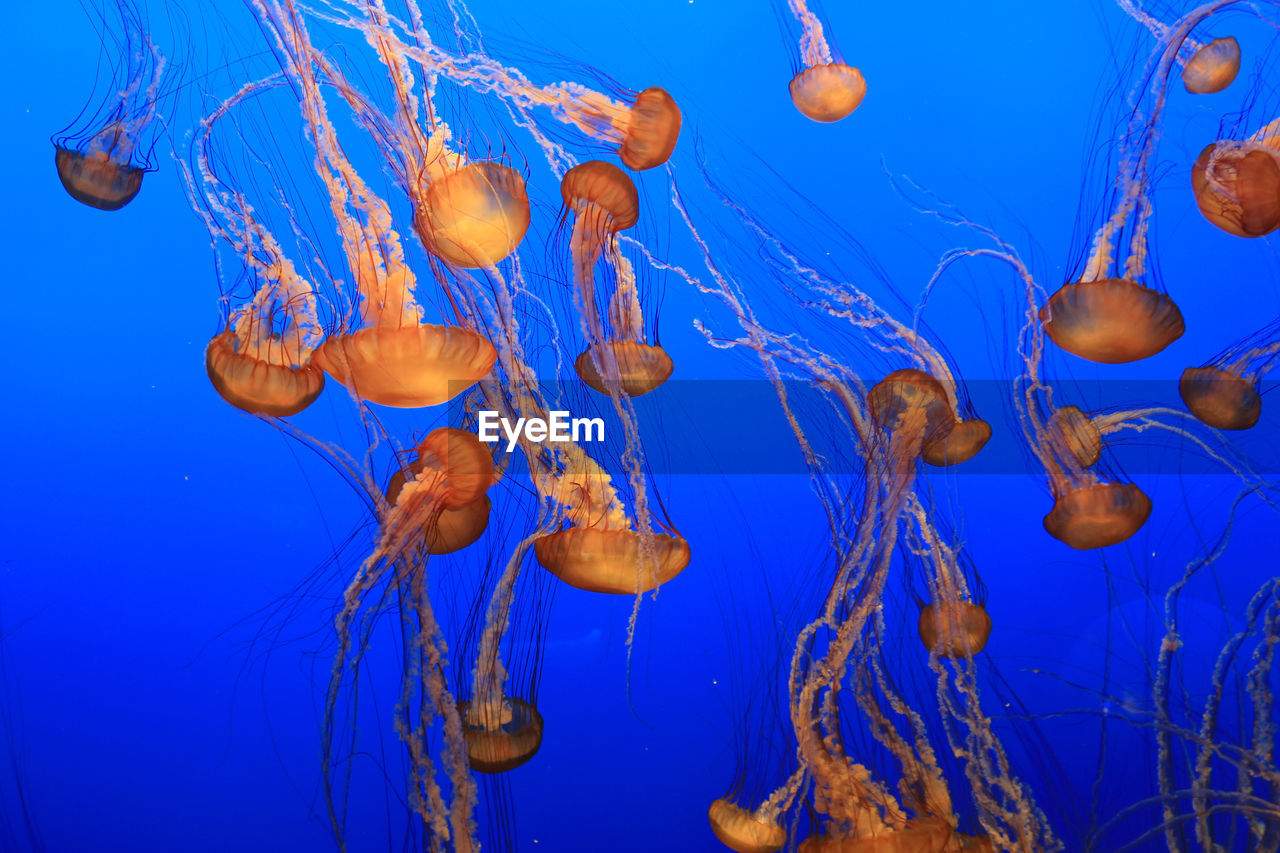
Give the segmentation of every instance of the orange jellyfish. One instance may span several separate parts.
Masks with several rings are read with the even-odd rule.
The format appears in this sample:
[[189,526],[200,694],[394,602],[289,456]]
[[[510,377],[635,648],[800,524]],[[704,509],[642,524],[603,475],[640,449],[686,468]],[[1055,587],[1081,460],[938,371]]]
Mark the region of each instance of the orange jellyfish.
[[54,136],[55,164],[60,181],[69,195],[86,205],[105,211],[119,210],[133,200],[140,190],[145,173],[152,170],[147,158],[151,144],[148,140],[160,95],[159,87],[167,64],[149,35],[145,19],[132,0],[119,0],[116,4],[124,31],[116,42],[125,48],[124,55],[111,58],[112,72],[101,105],[86,107],[73,124]]
[[949,390],[939,381],[925,371],[909,368],[891,372],[873,388],[867,397],[872,415],[882,428],[892,431],[901,427],[903,419],[917,413],[924,417],[925,425],[920,455],[929,465],[942,466],[959,464],[973,457],[989,440],[991,433],[989,425],[979,418],[957,419],[953,402],[955,398],[954,386]]
[[[1175,302],[1162,289],[1144,284],[1149,248],[1148,233],[1153,207],[1149,192],[1155,151],[1158,145],[1171,72],[1191,31],[1213,13],[1232,4],[1234,0],[1218,0],[1198,8],[1160,32],[1160,40],[1146,92],[1135,98],[1137,105],[1121,144],[1121,166],[1115,182],[1120,192],[1111,215],[1095,233],[1083,273],[1078,280],[1066,284],[1046,300],[1038,315],[1046,335],[1065,351],[1098,363],[1123,363],[1145,359],[1160,352],[1184,334],[1185,322]],[[1119,259],[1116,243],[1127,227],[1130,233],[1127,257]]]
[[394,507],[406,483],[443,471],[448,473],[439,490],[438,511],[422,523],[426,553],[436,555],[453,553],[472,544],[480,538],[487,526],[492,503],[485,493],[495,480],[494,466],[489,452],[473,433],[458,429],[442,428],[431,432],[417,448],[417,458],[405,468],[396,472],[388,484],[386,491],[386,502]]
[[[1204,44],[1186,34],[1179,47],[1177,61],[1182,68],[1182,81],[1187,91],[1193,94],[1213,94],[1224,90],[1233,82],[1239,72],[1241,56],[1239,44],[1234,37],[1218,37]],[[1117,0],[1122,9],[1151,32],[1156,39],[1162,43],[1169,39],[1174,28],[1155,18],[1139,6],[1137,0]]]
[[261,87],[249,86],[201,122],[193,143],[194,173],[200,177],[198,185],[190,167],[183,165],[182,173],[191,199],[213,237],[226,242],[259,282],[251,299],[231,312],[223,331],[210,340],[205,353],[207,375],[218,394],[230,404],[252,414],[285,418],[303,410],[317,398],[325,386],[324,374],[310,359],[322,339],[314,288],[297,270],[269,230],[257,219],[242,195],[229,189],[217,175],[211,159],[210,138],[216,122],[227,115],[242,100],[261,91]]
[[1273,322],[1258,333],[1223,352],[1202,367],[1185,369],[1180,380],[1179,392],[1189,411],[1200,421],[1216,429],[1241,430],[1252,428],[1261,416],[1262,401],[1258,388],[1260,377],[1271,369],[1280,353],[1280,322]]
[[776,853],[786,845],[787,833],[775,820],[759,817],[724,798],[713,801],[708,810],[708,818],[713,831],[719,841],[735,853]]
[[647,534],[625,529],[607,529],[584,527],[570,527],[538,538],[534,546],[538,563],[570,586],[593,592],[623,595],[633,595],[649,591],[672,579],[686,568],[690,559],[689,544],[672,530]]
[[984,648],[990,636],[992,625],[991,618],[982,605],[967,601],[951,601],[941,600],[922,607],[918,623],[918,632],[925,647],[930,653],[945,657],[957,657],[976,654]]
[[1280,118],[1268,124],[1244,141],[1220,140],[1207,146],[1198,157],[1191,171],[1192,188],[1198,208],[1207,221],[1231,235],[1249,238],[1264,236],[1280,228]]
[[[496,94],[521,111],[533,108],[547,109],[556,120],[573,126],[592,139],[612,144],[625,166],[638,172],[665,164],[676,147],[682,122],[681,111],[672,96],[662,87],[651,86],[638,92],[620,93],[629,103],[571,82],[537,86],[519,69],[507,67],[478,51],[464,54],[452,53],[415,30],[411,45],[401,38],[379,3],[366,2],[364,19],[350,18],[339,22],[359,30],[378,48],[385,62],[401,74],[405,60],[413,60],[430,74],[436,74],[483,94]],[[553,161],[556,146],[540,138],[540,143]]]
[[530,222],[529,201],[524,181],[511,167],[492,161],[476,161],[441,171],[431,181],[420,209],[416,214],[416,230],[433,253],[456,266],[467,268],[483,268],[493,266],[512,253],[522,240]]
[[1241,59],[1240,45],[1235,38],[1231,36],[1216,38],[1205,44],[1198,47],[1184,66],[1182,78],[1187,91],[1194,94],[1212,94],[1225,90],[1235,79],[1239,71]]
[[866,83],[860,71],[836,58],[835,54],[825,35],[822,23],[804,0],[787,0],[790,9],[802,28],[800,43],[800,55],[802,67],[793,77],[789,84],[792,101],[802,114],[815,121],[827,123],[839,121],[854,111],[862,101],[866,92]]

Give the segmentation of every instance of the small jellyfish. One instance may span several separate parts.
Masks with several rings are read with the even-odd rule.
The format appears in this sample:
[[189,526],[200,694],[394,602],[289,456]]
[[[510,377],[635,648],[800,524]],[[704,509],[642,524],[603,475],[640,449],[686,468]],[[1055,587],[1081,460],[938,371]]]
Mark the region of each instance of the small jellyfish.
[[872,388],[867,399],[872,416],[879,425],[891,433],[917,431],[922,435],[922,446],[945,439],[952,428],[954,421],[941,384],[926,372],[911,368],[892,371]]
[[[1056,443],[1083,468],[1090,468],[1100,460],[1102,446],[1102,440],[1098,429],[1091,419],[1076,406],[1065,406],[1054,411],[1049,423],[1050,441]],[[1061,449],[1058,455],[1062,455]]]
[[432,180],[417,218],[417,230],[432,253],[455,265],[464,268],[481,268],[494,266],[516,249],[526,232],[530,222],[529,200],[523,179],[510,167],[491,161],[476,161],[446,172]]
[[1209,366],[1184,370],[1179,382],[1179,393],[1190,412],[1202,422],[1217,429],[1236,430],[1249,429],[1257,423],[1261,413],[1261,398],[1252,382],[1219,368]]
[[790,8],[801,27],[800,50],[802,67],[788,83],[792,101],[801,113],[814,121],[829,123],[839,121],[854,111],[862,101],[866,92],[866,83],[860,71],[839,60],[825,36],[823,24],[803,0],[788,0]]
[[794,76],[789,84],[790,94],[794,104],[803,115],[815,121],[829,123],[839,121],[854,111],[861,104],[866,92],[866,83],[860,71],[843,63],[833,62],[806,68]]
[[[520,70],[503,66],[479,52],[453,54],[420,33],[421,44],[406,44],[383,16],[372,16],[368,19],[348,21],[378,43],[383,59],[403,74],[410,59],[431,73],[486,94],[495,93],[521,112],[537,106],[549,110],[557,120],[572,125],[591,138],[616,145],[621,161],[636,172],[665,164],[675,149],[682,123],[681,111],[672,96],[664,89],[653,85],[635,94],[628,104],[577,84],[559,83],[542,86],[535,85]],[[549,142],[541,130],[529,127],[553,161],[559,146]]]
[[632,595],[649,591],[672,579],[686,568],[690,559],[689,543],[677,535],[658,533],[645,534],[630,530],[614,530],[571,527],[538,538],[533,546],[538,563],[571,586],[591,592]]
[[708,810],[708,818],[714,834],[725,846],[737,853],[775,853],[786,845],[787,832],[774,821],[758,817],[724,798],[713,801]]
[[981,605],[961,600],[942,600],[922,607],[918,623],[918,632],[926,650],[941,657],[965,657],[975,655],[985,647],[992,629],[992,619]]
[[582,163],[567,172],[561,182],[561,190],[564,207],[575,214],[575,234],[577,246],[574,256],[580,266],[589,260],[593,264],[599,256],[607,236],[634,226],[638,220],[639,210],[638,192],[633,181],[621,170],[607,162],[595,160]]
[[55,148],[55,164],[62,185],[72,197],[88,206],[107,211],[118,210],[130,202],[140,191],[147,167],[130,165],[131,144],[120,128],[112,126],[91,140],[84,151],[61,147]]
[[1217,429],[1238,430],[1248,429],[1255,425],[1260,417],[1262,402],[1257,385],[1261,376],[1270,370],[1280,355],[1280,321],[1275,321],[1240,342],[1230,347],[1202,367],[1185,369],[1179,384],[1180,394],[1189,411],[1202,422]]
[[1241,54],[1239,45],[1234,37],[1222,37],[1203,44],[1190,36],[1191,27],[1179,29],[1180,20],[1171,25],[1157,19],[1141,7],[1136,0],[1118,0],[1122,9],[1151,32],[1155,39],[1163,45],[1172,45],[1176,50],[1176,63],[1182,66],[1182,80],[1187,92],[1194,94],[1212,94],[1224,90],[1233,82],[1239,71]]
[[145,173],[152,170],[147,158],[155,138],[153,128],[166,62],[151,39],[144,16],[131,0],[118,0],[116,7],[121,17],[122,32],[115,34],[116,42],[124,48],[123,55],[110,58],[111,73],[103,102],[85,107],[74,123],[54,137],[56,170],[63,187],[74,199],[99,210],[112,211],[121,209],[135,198],[140,190]]
[[928,443],[922,447],[922,459],[928,464],[939,467],[945,467],[960,464],[972,458],[984,447],[991,437],[991,427],[987,422],[977,417],[956,421],[945,438]]
[[532,704],[513,697],[506,697],[498,712],[486,706],[464,702],[458,704],[470,766],[476,771],[489,774],[505,773],[528,762],[537,752],[542,742],[543,726],[542,716]]
[[1212,94],[1225,90],[1235,79],[1239,71],[1241,59],[1240,47],[1235,37],[1219,37],[1198,48],[1183,68],[1182,79],[1187,91],[1193,94]]
[[1192,187],[1199,210],[1210,223],[1231,235],[1248,238],[1265,236],[1280,227],[1280,152],[1272,147],[1277,137],[1268,137],[1262,143],[1255,138],[1243,143],[1229,140],[1215,142],[1204,148],[1191,169]]

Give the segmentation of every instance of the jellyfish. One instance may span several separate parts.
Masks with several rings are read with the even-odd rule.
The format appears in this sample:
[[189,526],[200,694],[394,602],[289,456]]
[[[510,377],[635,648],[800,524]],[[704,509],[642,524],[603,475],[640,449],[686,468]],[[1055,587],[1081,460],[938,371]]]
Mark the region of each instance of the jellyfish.
[[393,475],[386,489],[386,502],[395,505],[406,483],[428,476],[433,472],[444,470],[449,473],[439,500],[439,512],[422,524],[426,553],[439,555],[453,553],[472,544],[480,538],[488,524],[492,504],[486,492],[495,481],[494,466],[489,452],[479,441],[474,433],[454,428],[440,428],[431,432],[418,447],[416,459]]
[[231,312],[224,329],[209,342],[205,354],[207,375],[218,394],[230,404],[252,414],[282,418],[297,414],[315,401],[325,386],[324,374],[310,359],[324,338],[319,321],[314,288],[296,268],[274,236],[258,218],[242,194],[234,191],[218,176],[211,155],[211,135],[215,124],[246,98],[259,94],[266,87],[252,83],[203,121],[193,141],[193,163],[182,168],[189,197],[213,237],[232,249],[259,283],[251,298]]
[[1234,80],[1239,71],[1241,58],[1240,46],[1233,36],[1215,38],[1205,44],[1196,47],[1191,57],[1185,64],[1182,75],[1183,82],[1188,92],[1195,94],[1212,94],[1225,90]]
[[144,13],[130,0],[120,0],[115,5],[121,17],[121,31],[108,30],[119,53],[109,64],[112,74],[101,103],[86,107],[73,123],[53,137],[57,173],[64,188],[71,197],[90,207],[106,211],[119,210],[133,200],[140,191],[144,175],[153,169],[149,158],[154,139],[153,125],[161,95],[160,86],[166,67],[166,61],[150,38]]
[[1252,428],[1260,418],[1262,401],[1258,388],[1260,377],[1270,370],[1280,352],[1280,323],[1274,322],[1229,348],[1201,367],[1187,368],[1179,381],[1179,392],[1189,411],[1202,422],[1217,429],[1242,430]]
[[[1176,304],[1160,287],[1144,285],[1149,247],[1148,230],[1153,209],[1149,189],[1154,152],[1158,145],[1171,72],[1191,31],[1218,10],[1231,5],[1233,0],[1218,0],[1196,9],[1162,31],[1145,91],[1134,97],[1138,103],[1122,140],[1121,165],[1115,181],[1120,193],[1110,216],[1095,233],[1085,267],[1078,281],[1068,282],[1046,300],[1038,314],[1045,333],[1059,347],[1081,358],[1105,364],[1125,363],[1145,359],[1165,349],[1182,335],[1186,324]],[[1127,258],[1120,264],[1116,244],[1126,226],[1131,226]]]
[[989,424],[978,418],[958,420],[950,401],[955,399],[954,389],[949,396],[942,384],[925,372],[914,368],[907,368],[890,373],[870,391],[868,400],[873,416],[882,427],[893,432],[904,418],[919,416],[925,418],[926,426],[920,456],[929,464],[940,467],[958,464],[972,458],[988,441],[991,434]]
[[530,223],[529,202],[523,179],[511,167],[492,161],[478,161],[464,164],[439,174],[432,180],[426,193],[417,229],[431,251],[443,259],[460,267],[479,268],[493,266],[512,253],[520,243]]
[[[1241,55],[1238,41],[1232,36],[1214,38],[1204,44],[1187,35],[1180,45],[1177,62],[1182,68],[1182,81],[1187,91],[1192,94],[1212,94],[1225,90],[1235,79],[1239,71]],[[1158,20],[1142,8],[1136,0],[1117,0],[1124,11],[1149,30],[1158,41],[1163,42],[1170,37],[1173,27]]]
[[967,654],[976,654],[984,648],[991,632],[991,618],[982,605],[967,601],[949,602],[944,600],[931,603],[921,609],[918,627],[921,642],[930,653],[945,657],[955,657]]
[[1231,235],[1249,238],[1264,236],[1280,227],[1280,118],[1264,127],[1244,141],[1220,140],[1205,147],[1192,167],[1192,187],[1198,208],[1207,221]]
[[430,74],[440,76],[482,94],[495,94],[519,110],[546,109],[557,121],[574,126],[589,138],[612,145],[625,166],[639,172],[665,164],[676,147],[682,121],[681,111],[672,97],[664,88],[654,85],[637,92],[619,92],[621,100],[572,82],[537,86],[519,69],[505,66],[480,52],[453,54],[429,39],[416,38],[426,34],[415,24],[402,25],[412,30],[402,39],[395,21],[366,0],[344,0],[344,5],[359,8],[360,17],[332,18],[335,22],[359,30],[385,54],[416,62]]
[[815,121],[827,123],[839,121],[854,111],[862,101],[866,92],[866,84],[860,70],[839,60],[824,33],[823,24],[804,0],[787,0],[790,10],[802,29],[800,44],[801,69],[795,74],[789,84],[790,95],[797,109],[805,116]]

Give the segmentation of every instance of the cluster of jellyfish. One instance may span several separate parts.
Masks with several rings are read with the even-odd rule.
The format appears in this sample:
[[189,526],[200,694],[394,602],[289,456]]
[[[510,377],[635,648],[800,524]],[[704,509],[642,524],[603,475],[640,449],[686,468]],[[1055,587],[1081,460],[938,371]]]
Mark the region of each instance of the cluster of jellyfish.
[[[681,110],[665,88],[538,81],[490,56],[469,12],[456,0],[428,13],[411,0],[393,11],[384,0],[333,0],[313,8],[287,0],[248,3],[276,67],[226,96],[191,129],[180,167],[191,203],[217,244],[223,282],[220,327],[205,350],[207,377],[223,400],[316,450],[353,488],[374,521],[368,549],[346,579],[335,618],[336,644],[326,695],[322,775],[334,837],[346,849],[341,738],[376,620],[393,610],[407,643],[393,724],[411,771],[405,798],[427,849],[478,850],[479,775],[507,773],[536,758],[545,724],[532,691],[503,660],[529,559],[564,585],[634,599],[629,639],[644,596],[683,573],[693,557],[648,474],[643,431],[632,400],[662,391],[677,368],[659,342],[651,281],[657,275],[702,293],[731,331],[698,325],[718,347],[746,352],[777,390],[831,534],[823,584],[785,662],[786,768],[753,798],[743,777],[708,807],[710,830],[728,850],[897,853],[1070,849],[991,718],[983,651],[993,631],[985,587],[921,472],[970,464],[994,436],[941,342],[919,316],[897,317],[857,283],[824,274],[707,176],[704,188],[747,238],[755,257],[735,257],[730,243],[708,237],[669,163],[681,138]],[[1119,2],[1156,40],[1117,151],[1113,198],[1078,277],[1047,295],[1013,245],[913,186],[900,190],[919,210],[983,243],[944,254],[926,294],[954,267],[991,258],[1014,273],[1019,373],[1012,394],[1020,441],[1051,493],[1042,525],[1048,534],[1080,552],[1107,548],[1132,538],[1154,512],[1151,499],[1106,456],[1117,433],[1163,431],[1193,444],[1257,495],[1272,491],[1220,431],[1251,429],[1261,417],[1260,379],[1280,354],[1280,326],[1267,326],[1180,378],[1185,411],[1147,404],[1090,413],[1061,398],[1045,373],[1047,346],[1104,366],[1141,361],[1171,346],[1185,331],[1180,308],[1148,270],[1155,167],[1166,105],[1180,83],[1190,96],[1226,91],[1241,70],[1241,46],[1229,36],[1200,40],[1225,9],[1274,18],[1280,3],[1214,0],[1167,24],[1126,0]],[[1149,830],[1172,850],[1223,849],[1246,836],[1257,851],[1280,848],[1280,781],[1274,761],[1271,654],[1280,631],[1280,596],[1274,582],[1254,596],[1244,631],[1225,647],[1213,682],[1221,687],[1246,643],[1259,648],[1244,676],[1252,741],[1229,744],[1212,707],[1191,725],[1168,698],[1179,642],[1177,592],[1214,560],[1211,549],[1175,585],[1153,676],[1160,822]],[[124,3],[121,74],[104,102],[55,139],[57,173],[72,199],[108,212],[139,195],[166,69],[137,9]],[[1203,218],[1232,236],[1258,239],[1280,228],[1280,118],[1242,138],[1213,140],[1190,167],[1192,197]],[[861,72],[843,60],[805,0],[788,0],[780,12],[801,35],[789,94],[801,114],[823,124],[850,118],[868,91]],[[519,466],[476,437],[475,412],[489,409],[513,420],[546,417],[565,393],[606,399],[625,433],[622,451],[518,438]],[[450,555],[481,547],[495,518],[517,538],[472,609],[484,618],[468,656],[443,630],[432,595]],[[918,588],[917,692],[889,660],[887,595],[901,573]],[[746,270],[765,266],[792,309],[833,322],[845,332],[831,347],[772,320]],[[299,417],[326,392],[350,404],[363,444],[348,446],[304,430]],[[291,183],[247,137],[257,121],[302,140],[312,175]],[[699,256],[678,262],[638,227],[645,209],[668,203]],[[826,469],[809,436],[836,431],[859,472],[843,480]],[[520,250],[540,208],[559,209],[548,252]],[[543,351],[566,347],[575,383],[540,383]],[[445,405],[452,424],[406,438],[392,424]],[[361,150],[391,176],[395,197],[384,200],[355,167]],[[793,405],[784,389],[796,380],[819,391],[821,414]],[[364,43],[374,73],[331,45],[337,32]],[[652,170],[665,194],[643,200],[636,176]],[[535,496],[532,514],[502,510],[520,489]],[[518,162],[517,132],[540,165]],[[1237,777],[1226,792],[1214,784],[1224,765]],[[558,310],[577,328],[553,328]],[[871,380],[858,365],[884,365]]]

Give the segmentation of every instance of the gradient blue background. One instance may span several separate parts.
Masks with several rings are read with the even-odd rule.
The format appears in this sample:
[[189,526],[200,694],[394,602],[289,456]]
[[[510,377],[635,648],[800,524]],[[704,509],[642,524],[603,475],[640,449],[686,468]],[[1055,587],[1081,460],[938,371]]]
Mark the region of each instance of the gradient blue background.
[[[351,493],[311,453],[219,400],[204,376],[203,346],[217,330],[216,285],[207,232],[190,211],[165,139],[139,198],[120,213],[105,214],[73,202],[58,185],[48,138],[85,104],[99,42],[79,5],[60,1],[8,8],[0,162],[5,164],[2,376],[5,403],[0,438],[0,619],[7,760],[0,772],[5,848],[28,849],[16,796],[19,783],[45,851],[333,850],[319,792],[319,720],[334,583],[306,586],[363,516]],[[869,82],[867,101],[844,123],[823,127],[799,116],[786,93],[796,48],[780,35],[770,3],[707,0],[633,3],[476,1],[469,5],[485,33],[505,35],[600,69],[632,88],[663,84],[684,108],[683,178],[693,180],[693,141],[705,139],[704,165],[742,187],[767,224],[771,201],[795,193],[835,218],[885,265],[898,292],[913,301],[943,250],[973,238],[943,229],[902,203],[883,170],[907,175],[1016,243],[1050,290],[1068,276],[1111,175],[1093,155],[1107,145],[1150,39],[1115,7],[1097,2],[828,3],[829,33]],[[628,705],[624,637],[631,602],[560,590],[550,615],[539,704],[547,723],[541,754],[507,779],[518,850],[715,850],[704,809],[728,787],[744,737],[788,749],[788,735],[744,723],[742,698],[771,666],[771,624],[799,624],[762,595],[763,579],[820,578],[826,555],[820,516],[803,477],[685,476],[665,478],[669,512],[694,548],[694,565],[642,611]],[[1014,475],[930,474],[988,589],[995,631],[987,652],[1033,715],[1059,763],[1042,774],[1081,792],[1092,780],[1102,699],[1065,681],[1094,687],[1109,654],[1135,702],[1144,696],[1142,652],[1104,643],[1109,606],[1143,617],[1204,541],[1216,538],[1238,485],[1228,476],[1177,475],[1130,472],[1157,506],[1144,530],[1106,557],[1070,551],[1041,530],[1050,497],[1039,479]],[[1105,369],[1054,354],[1051,370],[1085,381],[1104,375],[1168,381],[1277,315],[1276,259],[1270,242],[1233,240],[1204,223],[1191,202],[1186,169],[1226,113],[1252,106],[1249,131],[1275,116],[1276,92],[1237,87],[1201,101],[1176,94],[1163,147],[1155,243],[1164,282],[1187,318],[1187,334],[1165,353],[1139,365]],[[1008,378],[1016,282],[1002,269],[975,264],[940,288],[927,315],[967,379]],[[1188,612],[1218,630],[1275,566],[1276,521],[1248,502],[1213,587]],[[752,376],[750,362],[713,352],[691,325],[707,305],[675,280],[666,283],[660,331],[682,379]],[[364,786],[353,799],[353,850],[393,849],[404,822],[391,781]],[[1114,749],[1101,811],[1114,812],[1153,765],[1149,752],[1122,741]],[[842,247],[778,202],[777,229],[813,255]],[[1264,68],[1268,28],[1236,17],[1250,75]],[[242,8],[226,4],[244,45],[259,45]],[[361,724],[395,745],[386,716],[373,712]],[[1258,431],[1274,437],[1278,421],[1268,399]],[[1071,809],[1046,788],[1039,795],[1051,814]],[[564,76],[534,65],[524,69],[541,81]],[[998,431],[1013,427],[1007,412],[989,413]],[[1080,829],[1068,815],[1059,828],[1070,838]],[[776,761],[758,784],[778,784]],[[263,611],[283,602],[288,619]],[[189,36],[200,47],[213,28]]]

